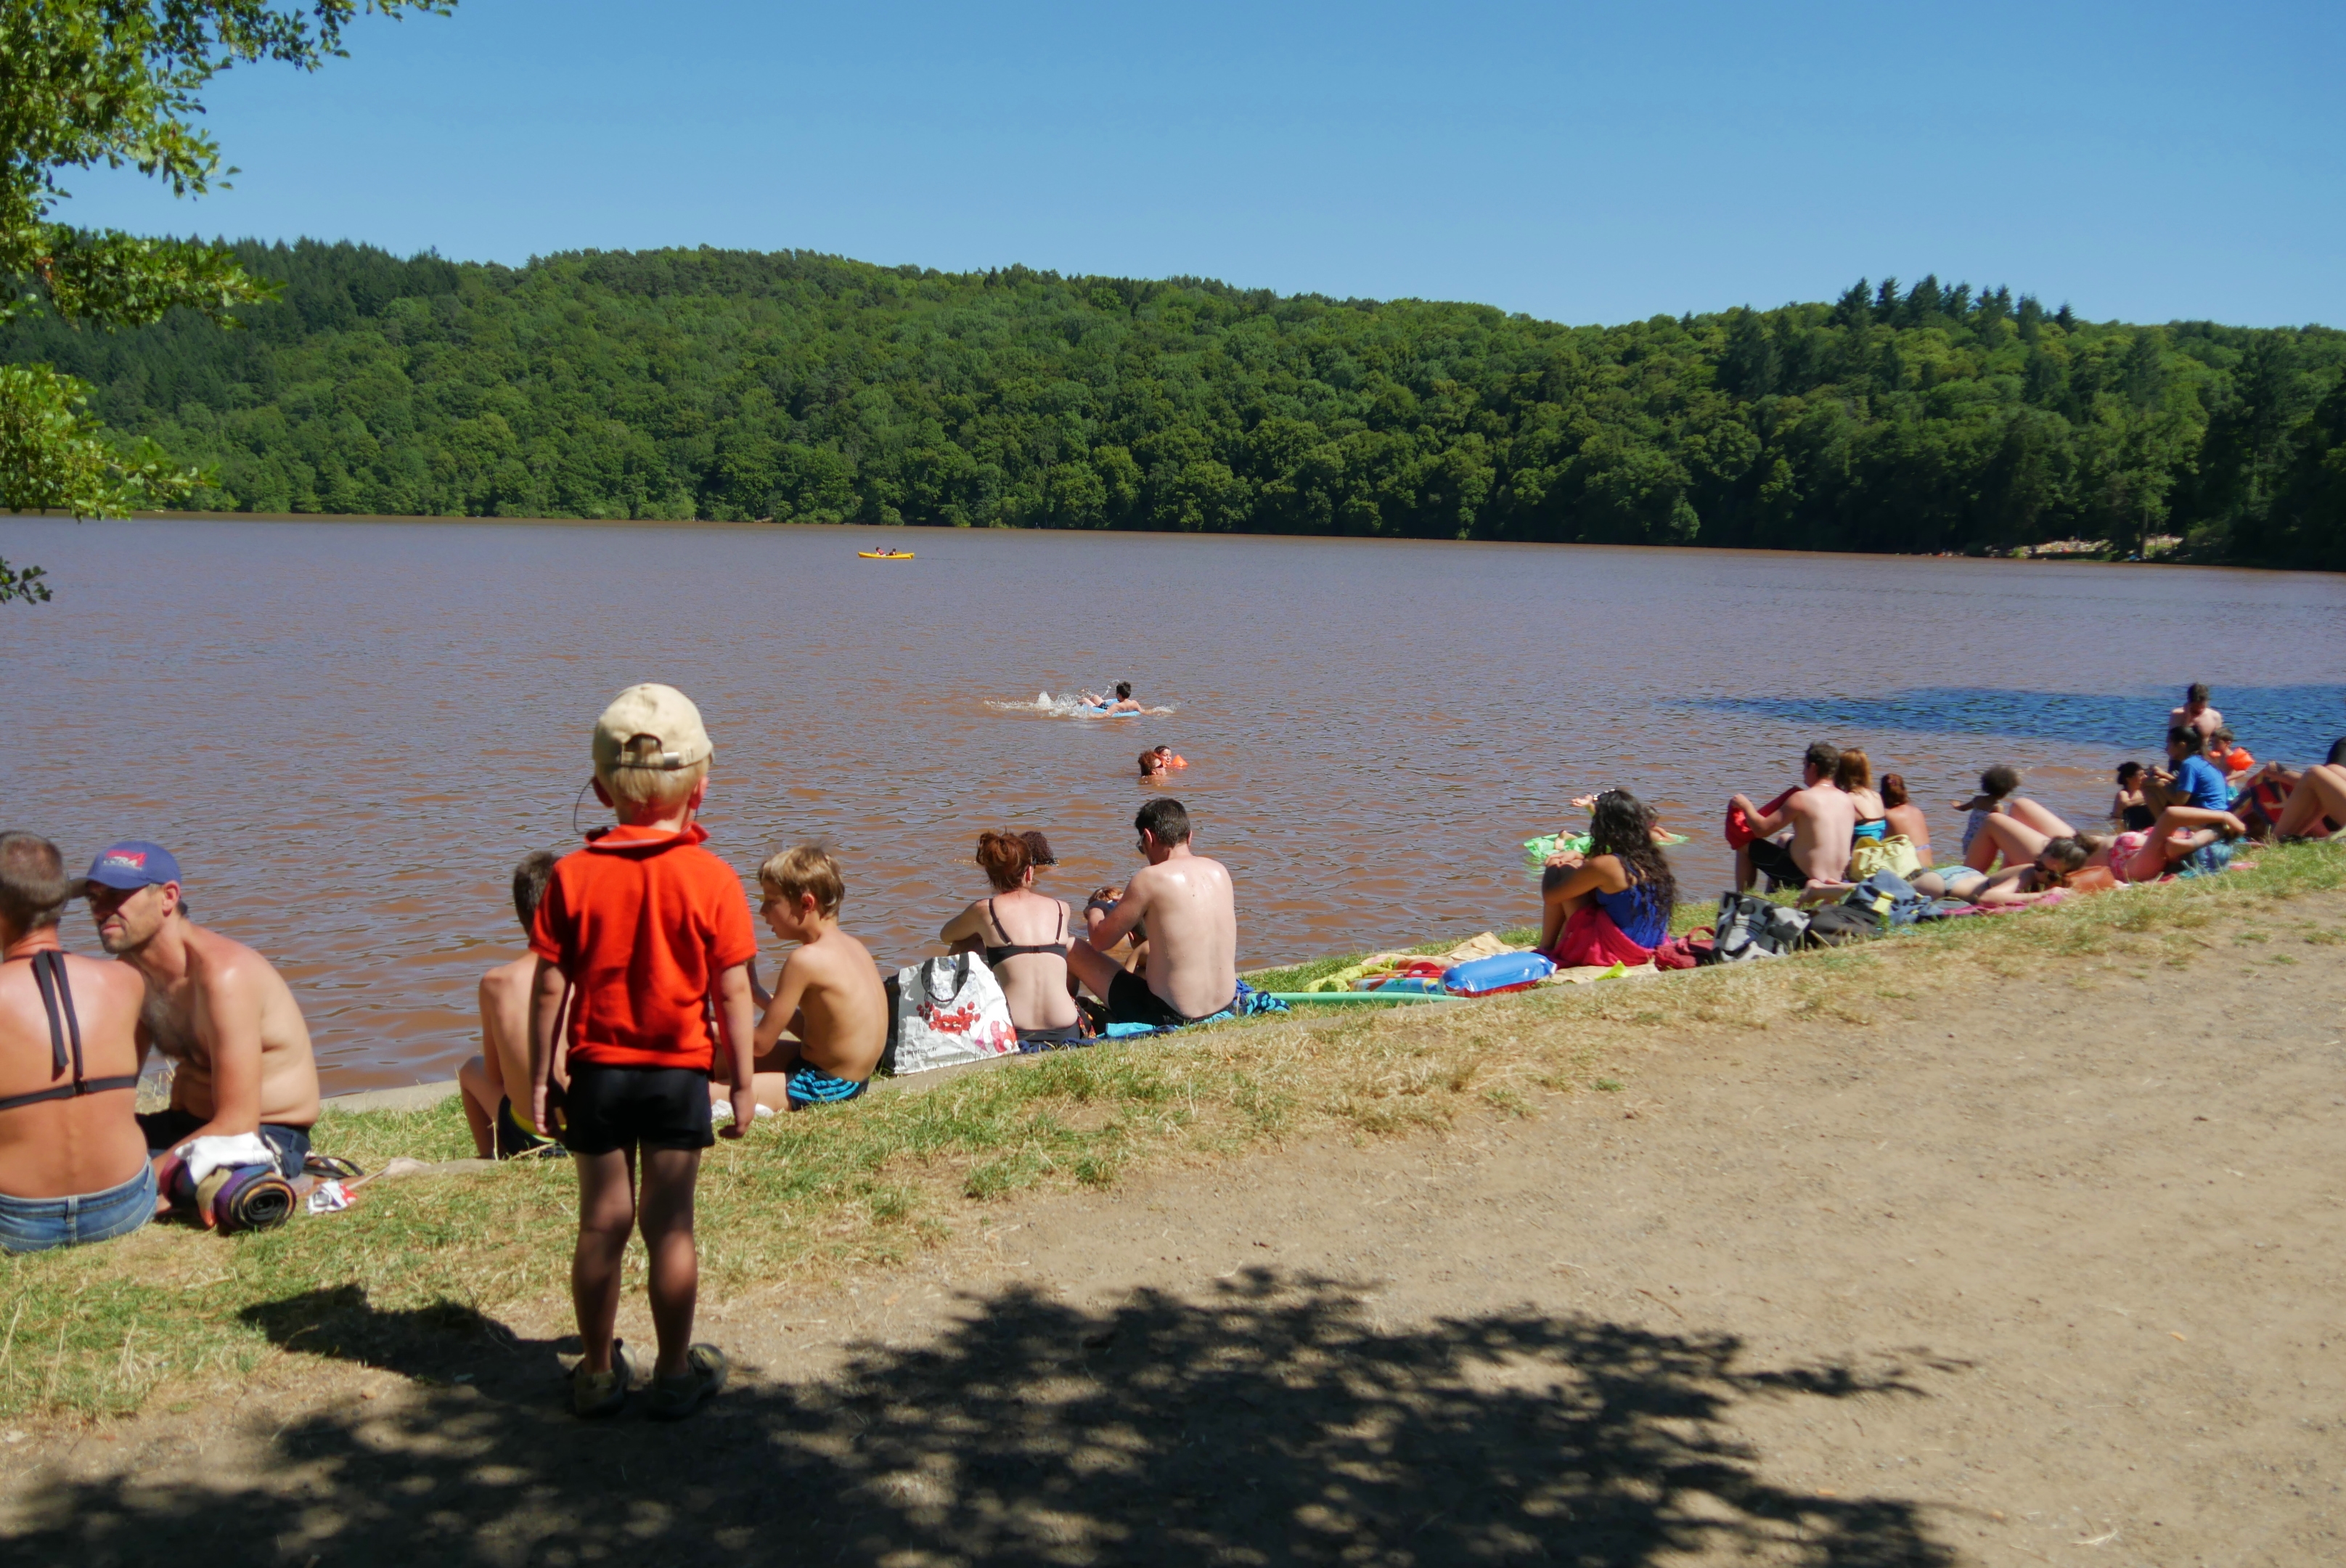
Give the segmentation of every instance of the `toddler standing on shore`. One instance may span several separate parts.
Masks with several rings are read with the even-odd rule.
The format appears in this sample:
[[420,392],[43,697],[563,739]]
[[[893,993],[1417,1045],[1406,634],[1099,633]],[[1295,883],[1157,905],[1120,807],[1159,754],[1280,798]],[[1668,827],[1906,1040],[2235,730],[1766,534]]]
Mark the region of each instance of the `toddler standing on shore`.
[[713,1144],[709,1084],[721,1034],[735,1117],[725,1135],[738,1138],[750,1124],[753,929],[736,873],[701,846],[708,835],[693,820],[705,798],[712,748],[695,705],[672,687],[648,683],[624,690],[597,720],[593,741],[596,794],[620,820],[556,864],[533,921],[531,947],[537,959],[531,1016],[532,1122],[543,1135],[554,1132],[549,1091],[556,1022],[569,993],[568,1084],[560,1096],[561,1135],[579,1177],[579,1228],[571,1278],[584,1357],[573,1373],[573,1410],[582,1418],[613,1414],[624,1404],[635,1369],[614,1336],[626,1248],[639,1218],[648,1258],[648,1293],[658,1339],[649,1413],[659,1420],[684,1417],[723,1385],[727,1360],[715,1346],[689,1343],[698,1298],[693,1196],[701,1151]]

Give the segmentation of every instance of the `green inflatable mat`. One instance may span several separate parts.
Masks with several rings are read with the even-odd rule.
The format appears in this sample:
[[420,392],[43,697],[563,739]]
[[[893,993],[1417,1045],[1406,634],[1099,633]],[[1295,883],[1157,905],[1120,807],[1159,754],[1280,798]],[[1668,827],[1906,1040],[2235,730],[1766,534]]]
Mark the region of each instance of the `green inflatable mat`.
[[[1544,863],[1548,857],[1561,850],[1586,854],[1592,841],[1587,834],[1553,834],[1533,838],[1523,842],[1527,860]],[[1665,836],[1661,842],[1672,846],[1688,842],[1686,836],[1671,833]]]

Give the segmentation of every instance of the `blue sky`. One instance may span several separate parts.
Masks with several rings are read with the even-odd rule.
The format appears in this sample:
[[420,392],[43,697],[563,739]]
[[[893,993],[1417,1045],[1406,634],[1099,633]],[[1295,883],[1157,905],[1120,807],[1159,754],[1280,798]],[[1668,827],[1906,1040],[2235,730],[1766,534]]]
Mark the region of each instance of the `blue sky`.
[[240,170],[233,190],[183,203],[128,174],[78,174],[66,218],[148,231],[342,239],[512,264],[551,250],[695,245],[815,250],[957,270],[1004,264],[1132,276],[1201,275],[1284,291],[1474,300],[1576,323],[1831,297],[1862,274],[2008,284],[2096,318],[2346,324],[2346,5],[2309,3],[2136,4],[1446,4],[944,5],[902,0],[819,6],[771,0],[466,0],[451,18],[367,19],[351,34],[352,56],[310,76],[267,66],[232,71],[211,89],[209,124]]

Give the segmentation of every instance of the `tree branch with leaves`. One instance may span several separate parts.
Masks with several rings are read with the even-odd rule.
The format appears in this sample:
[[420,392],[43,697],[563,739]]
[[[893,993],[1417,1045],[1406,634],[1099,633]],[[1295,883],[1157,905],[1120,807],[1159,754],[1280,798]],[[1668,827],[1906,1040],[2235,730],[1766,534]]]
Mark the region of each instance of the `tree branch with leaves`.
[[[60,178],[74,169],[132,168],[188,198],[227,185],[219,147],[196,122],[207,84],[234,65],[274,61],[308,72],[344,54],[343,30],[360,12],[447,14],[455,0],[321,0],[283,9],[264,0],[0,0],[0,322],[42,309],[76,326],[103,330],[147,325],[180,308],[233,328],[238,308],[278,297],[280,285],[247,274],[227,248],[193,239],[147,239],[114,230],[87,231],[49,219],[68,193]],[[87,386],[45,364],[0,366],[0,505],[88,516],[118,515],[186,496],[204,479],[146,442],[127,445],[113,440],[88,409]],[[0,564],[0,602],[50,598],[42,569]]]

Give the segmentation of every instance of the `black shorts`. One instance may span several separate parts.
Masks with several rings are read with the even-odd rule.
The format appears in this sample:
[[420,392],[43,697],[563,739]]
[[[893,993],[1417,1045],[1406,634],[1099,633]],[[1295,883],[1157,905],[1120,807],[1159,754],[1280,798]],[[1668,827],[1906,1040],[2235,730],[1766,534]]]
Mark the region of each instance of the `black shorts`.
[[1229,1010],[1229,1003],[1194,1017],[1178,1013],[1157,995],[1139,974],[1121,969],[1112,981],[1107,1000],[1108,1023],[1115,1023],[1142,1024],[1153,1028],[1181,1027]]
[[1808,879],[1807,873],[1798,863],[1788,848],[1770,840],[1754,840],[1748,847],[1749,861],[1754,869],[1768,878],[1770,891],[1782,887],[1805,888]]
[[600,1156],[630,1147],[701,1150],[714,1145],[708,1074],[698,1069],[638,1067],[573,1062],[563,1102],[562,1144],[573,1155]]
[[[138,1114],[136,1117],[151,1154],[178,1146],[205,1124],[205,1119],[184,1110],[168,1109]],[[256,1131],[275,1156],[280,1174],[289,1180],[301,1174],[311,1149],[310,1128],[263,1123]]]

